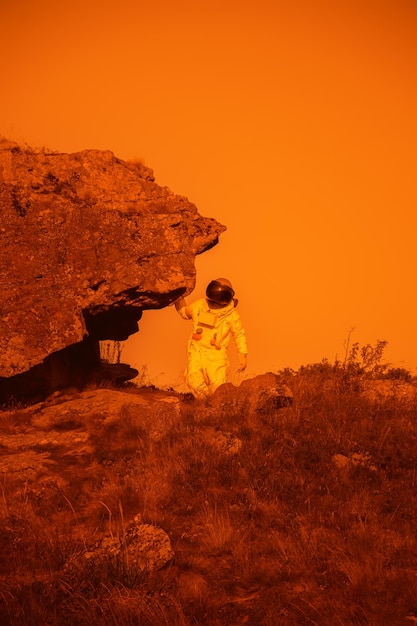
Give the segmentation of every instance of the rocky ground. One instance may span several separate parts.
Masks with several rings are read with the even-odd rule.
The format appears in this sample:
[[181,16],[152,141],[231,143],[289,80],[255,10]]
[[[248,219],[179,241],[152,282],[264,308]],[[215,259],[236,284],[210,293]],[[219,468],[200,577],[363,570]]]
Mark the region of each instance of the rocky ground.
[[45,624],[52,626],[130,625],[271,626],[291,626],[315,623],[325,626],[359,623],[389,626],[415,620],[416,522],[416,385],[399,380],[373,380],[315,368],[281,377],[269,373],[242,382],[238,388],[227,383],[204,402],[172,391],[131,385],[60,391],[33,405],[10,407],[0,412],[0,609],[5,626]]
[[[132,383],[120,388],[92,388],[79,392],[72,390],[55,393],[44,401],[24,407],[13,407],[0,412],[0,474],[2,478],[4,502],[7,509],[13,509],[13,503],[21,500],[24,493],[42,509],[48,522],[64,526],[69,515],[76,510],[77,533],[83,536],[88,554],[92,544],[97,545],[97,528],[92,528],[92,503],[102,502],[105,511],[106,493],[112,480],[111,475],[112,467],[117,468],[117,481],[129,477],[133,471],[132,457],[140,439],[145,439],[149,447],[166,437],[177,424],[183,423],[191,404],[198,405],[199,419],[217,417],[241,410],[267,410],[271,405],[291,402],[292,395],[289,389],[277,384],[276,376],[269,374],[247,381],[239,389],[228,383],[206,402],[198,402],[190,396],[152,388],[137,388]],[[207,444],[220,450],[225,456],[238,452],[242,442],[226,429],[207,426],[204,431]],[[141,516],[135,515],[130,530],[137,536]],[[166,555],[160,557],[160,561],[171,558],[171,546],[166,541]],[[101,539],[110,551],[114,549],[114,541],[106,544],[106,535],[102,533]],[[154,560],[153,547],[149,559]]]

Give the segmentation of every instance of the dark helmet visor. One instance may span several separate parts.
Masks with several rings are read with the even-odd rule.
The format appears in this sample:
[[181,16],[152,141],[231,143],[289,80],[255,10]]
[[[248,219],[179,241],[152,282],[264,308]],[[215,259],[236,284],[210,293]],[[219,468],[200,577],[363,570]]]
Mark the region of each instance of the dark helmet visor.
[[207,299],[216,303],[226,305],[230,303],[234,296],[234,290],[230,287],[219,282],[215,280],[208,285],[206,291],[206,295]]

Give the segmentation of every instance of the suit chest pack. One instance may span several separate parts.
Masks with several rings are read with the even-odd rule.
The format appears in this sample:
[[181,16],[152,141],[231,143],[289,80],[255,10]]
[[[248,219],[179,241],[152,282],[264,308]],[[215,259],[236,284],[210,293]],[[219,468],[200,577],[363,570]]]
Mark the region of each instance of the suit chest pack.
[[204,312],[206,311],[200,311],[198,315],[198,324],[203,326],[209,328],[213,329],[217,323],[218,315],[210,311]]
[[198,315],[197,326],[195,331],[192,336],[194,340],[201,340],[204,328],[208,330],[213,330],[217,324],[218,315],[209,311],[199,311]]

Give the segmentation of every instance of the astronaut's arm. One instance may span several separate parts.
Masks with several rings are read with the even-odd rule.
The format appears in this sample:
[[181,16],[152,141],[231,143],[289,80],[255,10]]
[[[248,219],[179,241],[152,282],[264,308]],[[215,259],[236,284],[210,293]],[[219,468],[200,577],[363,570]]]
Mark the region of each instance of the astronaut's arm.
[[247,366],[248,353],[248,349],[245,331],[241,321],[240,316],[236,315],[232,329],[233,336],[235,341],[238,353],[238,371],[244,371]]
[[247,367],[247,359],[248,355],[245,353],[238,352],[238,370],[239,372],[244,371]]
[[186,302],[184,297],[182,296],[176,300],[175,303],[176,310],[179,311],[181,309],[186,307]]
[[180,297],[179,299],[175,301],[175,306],[177,311],[182,318],[187,320],[192,318],[192,315],[190,307],[188,307],[186,301],[184,297]]

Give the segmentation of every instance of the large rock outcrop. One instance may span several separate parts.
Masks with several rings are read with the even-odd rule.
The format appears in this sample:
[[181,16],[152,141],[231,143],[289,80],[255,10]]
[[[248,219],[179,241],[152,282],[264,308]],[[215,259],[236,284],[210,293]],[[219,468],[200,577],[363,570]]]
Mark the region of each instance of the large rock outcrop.
[[215,245],[225,228],[214,219],[201,217],[193,203],[155,183],[152,170],[137,162],[124,162],[109,151],[87,150],[71,154],[37,151],[3,140],[0,144],[0,389],[13,378],[34,370],[36,379],[22,379],[19,384],[37,387],[41,378],[57,376],[58,369],[73,369],[75,362],[82,362],[87,369],[98,362],[98,340],[122,340],[138,330],[138,322],[144,309],[162,308],[193,289],[195,282],[195,256]]

